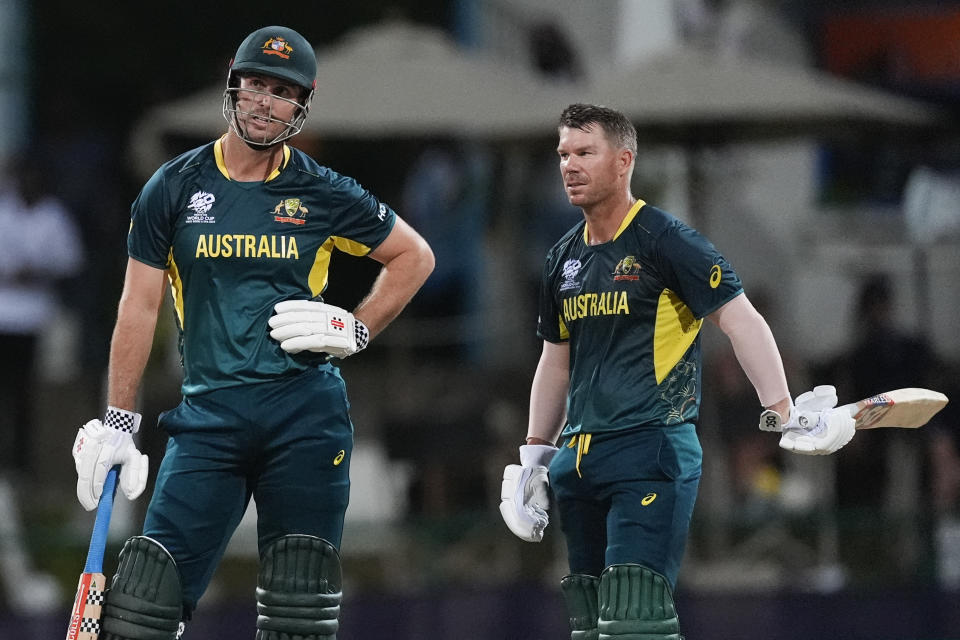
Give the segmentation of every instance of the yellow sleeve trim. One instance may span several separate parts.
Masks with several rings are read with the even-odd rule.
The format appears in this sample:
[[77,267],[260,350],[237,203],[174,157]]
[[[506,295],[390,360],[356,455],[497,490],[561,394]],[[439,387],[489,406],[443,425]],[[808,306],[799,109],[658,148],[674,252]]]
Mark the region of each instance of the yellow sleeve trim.
[[334,242],[336,248],[348,254],[360,257],[367,255],[371,250],[371,248],[361,243],[341,237],[333,236],[331,238]]

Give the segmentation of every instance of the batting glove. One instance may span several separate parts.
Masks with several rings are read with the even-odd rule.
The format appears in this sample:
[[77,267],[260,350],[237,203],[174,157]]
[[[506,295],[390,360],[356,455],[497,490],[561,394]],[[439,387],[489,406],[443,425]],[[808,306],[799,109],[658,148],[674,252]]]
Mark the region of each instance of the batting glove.
[[505,466],[501,490],[500,512],[509,530],[523,540],[530,542],[540,542],[549,521],[548,510],[550,505],[549,492],[548,467],[552,458],[557,451],[556,447],[545,445],[521,445],[520,450],[520,465],[513,464]]
[[798,396],[791,408],[789,421],[781,425],[781,418],[777,412],[766,410],[761,416],[761,428],[773,426],[770,430],[783,431],[779,446],[795,453],[807,455],[828,455],[840,449],[851,440],[855,432],[855,421],[846,410],[836,408],[838,400],[835,387],[828,385],[821,385]]
[[121,465],[119,480],[120,487],[129,500],[136,499],[145,489],[148,473],[148,457],[139,451],[133,441],[133,434],[138,431],[141,419],[141,414],[112,407],[107,408],[104,420],[94,419],[80,427],[73,446],[73,455],[78,476],[77,487],[77,497],[82,506],[88,511],[97,508],[107,474],[114,465]]
[[287,300],[274,305],[275,315],[269,318],[270,336],[279,342],[282,349],[292,355],[305,351],[326,353],[332,357],[345,358],[358,352],[365,348],[369,341],[369,331],[362,321],[355,318],[353,314],[341,308],[318,301],[302,300]]

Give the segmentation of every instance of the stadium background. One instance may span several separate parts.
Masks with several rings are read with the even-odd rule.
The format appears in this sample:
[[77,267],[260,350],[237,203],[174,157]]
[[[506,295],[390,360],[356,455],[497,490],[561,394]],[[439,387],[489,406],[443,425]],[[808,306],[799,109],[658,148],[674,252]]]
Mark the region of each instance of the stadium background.
[[[857,297],[881,274],[891,296],[890,317],[896,329],[929,345],[934,357],[923,363],[924,382],[957,397],[960,342],[952,320],[960,303],[956,193],[960,151],[956,117],[960,93],[960,59],[955,48],[960,2],[890,2],[646,0],[612,2],[439,0],[302,5],[276,8],[243,0],[223,9],[175,0],[162,6],[90,6],[45,0],[4,3],[0,11],[0,152],[10,163],[29,156],[43,164],[51,192],[62,198],[79,223],[87,257],[84,270],[60,285],[62,308],[44,336],[35,399],[37,426],[27,474],[3,473],[3,491],[11,490],[0,528],[0,564],[27,555],[33,571],[51,579],[60,596],[33,608],[10,595],[19,588],[0,565],[0,638],[48,638],[62,635],[93,518],[75,503],[69,446],[75,426],[100,412],[108,342],[120,286],[128,206],[150,171],[149,158],[165,158],[217,135],[169,124],[144,145],[142,134],[167,103],[218,87],[235,44],[254,27],[280,22],[301,30],[323,55],[360,32],[404,25],[425,37],[446,36],[459,56],[529,73],[561,97],[575,97],[586,78],[624,70],[678,49],[703,48],[743,69],[758,60],[791,74],[799,69],[857,82],[889,97],[917,100],[938,112],[923,123],[841,118],[812,125],[801,117],[762,121],[682,120],[687,105],[677,104],[679,125],[636,120],[641,136],[635,192],[703,228],[737,268],[782,345],[794,391],[809,383],[834,382],[845,399],[878,372],[854,370],[849,352],[863,332]],[[352,176],[390,203],[433,242],[440,267],[410,310],[361,357],[344,363],[357,431],[352,500],[344,542],[345,590],[342,638],[561,638],[567,635],[557,584],[564,571],[563,547],[555,529],[540,546],[521,543],[505,531],[496,509],[502,465],[512,461],[525,424],[526,396],[539,348],[534,332],[536,275],[543,252],[579,215],[563,203],[553,152],[553,121],[546,117],[513,134],[470,127],[453,128],[311,130],[295,140],[323,163]],[[755,402],[716,332],[710,332],[704,395],[705,476],[677,602],[687,638],[960,638],[960,463],[955,403],[922,432],[859,435],[876,440],[877,478],[843,466],[848,458],[791,461],[756,441]],[[248,521],[241,527],[186,637],[252,637],[256,559]],[[145,423],[177,401],[178,374],[170,320],[159,333],[142,395]],[[349,307],[376,272],[364,262],[338,258],[327,299]],[[109,559],[142,519],[145,498],[132,505],[118,499]],[[913,188],[947,210],[925,213],[941,225],[932,236],[914,222]],[[164,435],[144,429],[141,440],[156,470]],[[313,107],[319,119],[326,101],[323,77]]]

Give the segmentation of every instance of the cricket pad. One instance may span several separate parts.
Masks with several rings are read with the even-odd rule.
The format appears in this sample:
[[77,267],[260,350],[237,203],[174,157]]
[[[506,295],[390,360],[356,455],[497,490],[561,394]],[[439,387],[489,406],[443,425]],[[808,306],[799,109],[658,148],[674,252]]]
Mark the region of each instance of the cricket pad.
[[599,587],[599,616],[598,627],[600,640],[682,640],[679,631],[679,623],[670,587],[665,577],[644,566],[635,564],[610,565],[601,575]]
[[153,539],[143,536],[137,536],[129,539],[121,550],[118,569],[106,594],[99,640],[173,640],[177,638],[182,612],[182,590],[179,574],[173,558],[165,548]]
[[261,556],[256,593],[258,614],[256,640],[335,640],[342,597],[342,582],[340,558],[334,546],[324,539],[313,536],[296,534],[281,537],[265,548]]
[[564,577],[561,581],[561,588],[568,612],[571,631],[571,640],[598,640],[598,591],[599,579],[594,576],[578,574],[572,574]]

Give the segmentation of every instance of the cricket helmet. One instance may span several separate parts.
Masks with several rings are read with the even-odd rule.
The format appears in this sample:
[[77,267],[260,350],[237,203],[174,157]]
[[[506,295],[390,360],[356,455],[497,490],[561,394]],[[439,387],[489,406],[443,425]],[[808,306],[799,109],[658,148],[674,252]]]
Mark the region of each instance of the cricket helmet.
[[[304,37],[292,29],[281,26],[270,26],[259,29],[248,35],[240,45],[229,67],[223,105],[223,115],[235,132],[250,145],[259,148],[265,148],[298,134],[307,115],[314,92],[317,64],[313,48]],[[241,75],[245,73],[256,73],[280,78],[303,88],[302,97],[294,103],[297,107],[291,121],[280,120],[270,115],[266,119],[288,125],[286,129],[277,136],[269,140],[250,138],[238,118],[237,101]],[[276,100],[284,100],[274,95]]]

